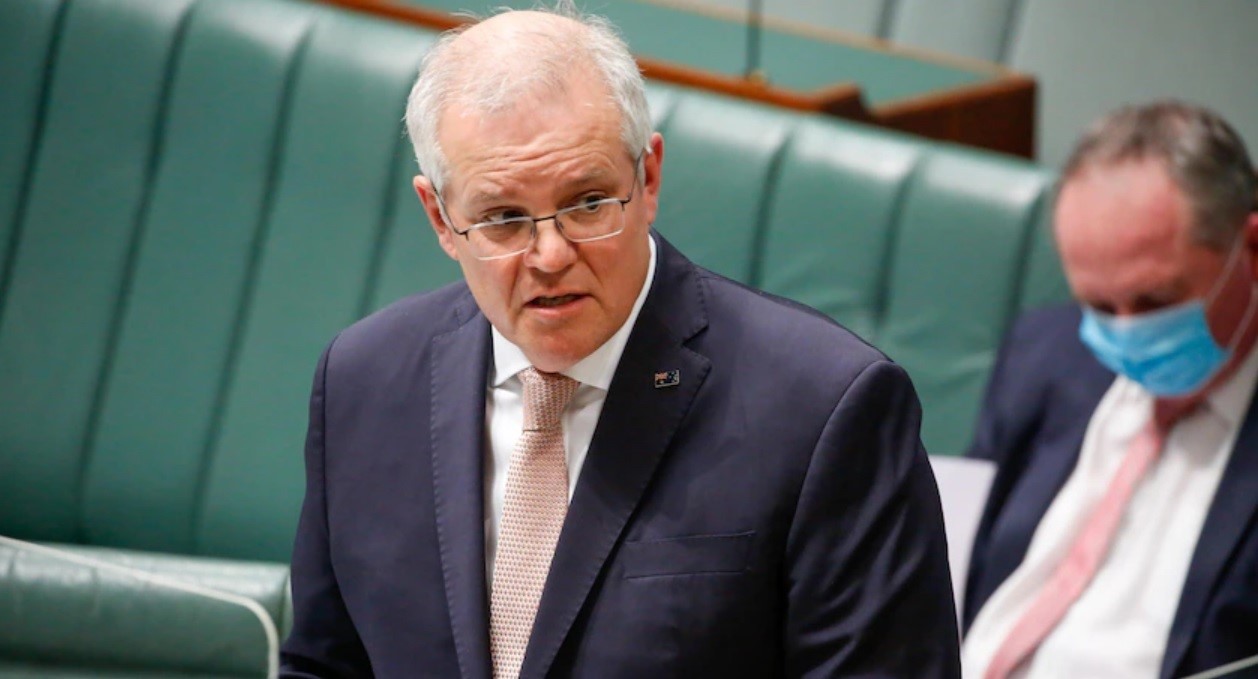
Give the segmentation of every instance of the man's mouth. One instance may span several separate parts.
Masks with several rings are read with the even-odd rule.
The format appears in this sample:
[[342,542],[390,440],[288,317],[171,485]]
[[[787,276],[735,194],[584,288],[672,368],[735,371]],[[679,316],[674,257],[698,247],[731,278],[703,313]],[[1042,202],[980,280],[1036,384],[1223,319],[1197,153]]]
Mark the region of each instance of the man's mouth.
[[530,301],[528,305],[543,308],[550,308],[560,306],[577,300],[580,296],[576,294],[565,295],[549,297],[544,296],[535,298]]

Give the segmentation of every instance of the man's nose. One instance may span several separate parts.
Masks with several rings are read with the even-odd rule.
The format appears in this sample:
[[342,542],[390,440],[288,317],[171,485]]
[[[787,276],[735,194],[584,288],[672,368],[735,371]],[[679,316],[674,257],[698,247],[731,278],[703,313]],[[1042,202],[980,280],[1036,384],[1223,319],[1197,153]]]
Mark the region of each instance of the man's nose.
[[536,234],[532,246],[526,253],[527,264],[533,268],[549,273],[561,271],[571,265],[576,260],[576,247],[561,232],[557,219],[553,217],[546,220],[538,220],[536,227]]

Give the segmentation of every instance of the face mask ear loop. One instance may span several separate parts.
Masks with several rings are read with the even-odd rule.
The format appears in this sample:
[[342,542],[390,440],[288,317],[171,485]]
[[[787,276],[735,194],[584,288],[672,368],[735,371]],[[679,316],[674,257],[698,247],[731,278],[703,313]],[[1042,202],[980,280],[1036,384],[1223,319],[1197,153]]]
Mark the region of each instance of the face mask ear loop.
[[1228,344],[1228,352],[1230,356],[1234,353],[1242,338],[1249,328],[1249,324],[1253,317],[1256,306],[1255,302],[1258,302],[1258,283],[1251,283],[1250,290],[1250,297],[1245,314],[1230,340]]
[[1235,263],[1239,258],[1243,243],[1242,239],[1238,239],[1230,251],[1223,271],[1212,287],[1210,291],[1203,300],[1204,305],[1207,309],[1211,306],[1231,275]]

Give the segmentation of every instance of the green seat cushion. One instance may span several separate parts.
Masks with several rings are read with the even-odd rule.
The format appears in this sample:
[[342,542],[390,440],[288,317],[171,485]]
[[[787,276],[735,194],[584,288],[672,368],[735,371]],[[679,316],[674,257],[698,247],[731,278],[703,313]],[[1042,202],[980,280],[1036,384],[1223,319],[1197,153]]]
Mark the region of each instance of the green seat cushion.
[[[9,662],[26,664],[31,673],[38,667],[64,668],[72,676],[81,667],[104,673],[114,668],[123,677],[134,671],[232,676],[262,676],[265,672],[270,647],[261,620],[245,606],[163,584],[170,581],[252,600],[275,626],[289,614],[288,573],[286,565],[191,558],[104,549],[45,545],[65,553],[51,555],[31,548],[0,544],[0,620],[0,656]],[[137,578],[131,572],[159,580]]]

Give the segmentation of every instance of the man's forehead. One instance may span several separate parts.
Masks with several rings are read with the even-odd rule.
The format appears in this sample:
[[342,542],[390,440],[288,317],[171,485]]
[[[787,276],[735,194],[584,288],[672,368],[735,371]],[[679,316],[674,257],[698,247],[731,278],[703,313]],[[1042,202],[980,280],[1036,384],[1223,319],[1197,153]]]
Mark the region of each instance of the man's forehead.
[[1150,243],[1173,241],[1187,236],[1192,216],[1187,200],[1161,164],[1154,161],[1135,161],[1088,168],[1068,180],[1062,188],[1055,210],[1054,223],[1059,235],[1087,240],[1110,241],[1117,238]]
[[487,112],[461,107],[448,109],[440,121],[437,133],[438,142],[452,161],[456,156],[476,160],[516,154],[543,153],[550,151],[622,144],[618,112],[608,107],[588,106],[568,98],[562,101],[546,101],[530,104],[521,104],[505,110]]
[[608,143],[593,143],[557,150],[553,147],[535,152],[506,152],[492,145],[475,146],[462,153],[450,157],[446,191],[448,196],[472,203],[489,202],[520,197],[538,190],[559,193],[569,193],[596,188],[613,190],[631,165],[621,160],[629,156],[618,139]]

